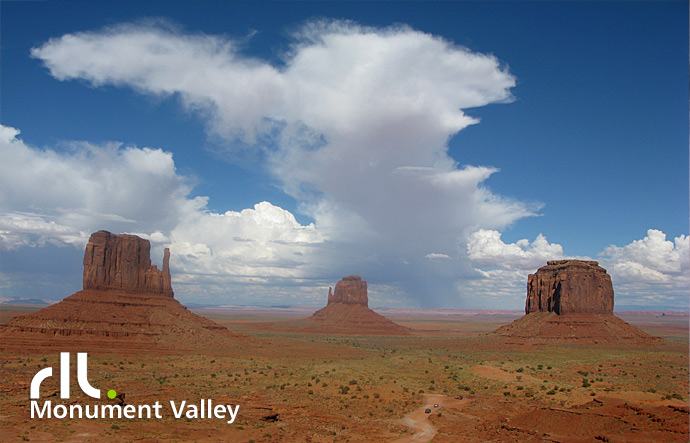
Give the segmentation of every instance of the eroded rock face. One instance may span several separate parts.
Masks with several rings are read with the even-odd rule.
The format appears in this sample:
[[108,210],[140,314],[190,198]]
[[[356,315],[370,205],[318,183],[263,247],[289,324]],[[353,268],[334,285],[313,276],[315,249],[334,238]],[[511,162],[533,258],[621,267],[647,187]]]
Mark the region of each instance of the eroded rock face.
[[541,312],[553,312],[560,315],[572,313],[613,314],[614,296],[611,279],[604,268],[600,267],[596,261],[569,260],[547,261],[547,266],[542,267],[534,274],[529,275],[527,289],[526,313]]
[[367,285],[366,281],[362,281],[361,277],[357,275],[353,275],[344,278],[336,283],[335,290],[333,294],[329,288],[328,304],[337,303],[360,305],[363,306],[368,307]]
[[150,242],[135,235],[115,234],[105,231],[99,231],[92,234],[86,247],[84,258],[84,263],[83,285],[84,289],[112,289],[142,293],[161,294],[173,296],[169,266],[170,253],[166,247],[165,251],[162,270],[151,264],[150,255]]

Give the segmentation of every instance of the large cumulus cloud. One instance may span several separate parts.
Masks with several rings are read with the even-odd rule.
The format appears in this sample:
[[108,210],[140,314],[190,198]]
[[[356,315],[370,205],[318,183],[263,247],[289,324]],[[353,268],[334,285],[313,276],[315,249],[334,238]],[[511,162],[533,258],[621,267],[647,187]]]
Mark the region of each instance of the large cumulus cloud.
[[558,244],[549,243],[545,236],[540,233],[532,243],[527,239],[521,239],[514,243],[504,243],[500,232],[493,230],[480,229],[470,235],[467,247],[468,256],[475,266],[488,268],[498,266],[511,269],[533,270],[545,264],[546,260],[555,260],[563,257],[563,247]]
[[619,294],[624,295],[631,304],[652,309],[659,306],[687,306],[690,287],[690,239],[686,234],[675,237],[673,241],[666,239],[666,233],[656,229],[649,229],[646,236],[621,247],[614,245],[609,246],[599,254],[601,260],[608,268]]
[[[311,217],[318,233],[304,250],[274,252],[275,243],[263,241],[258,248],[266,252],[259,265],[291,275],[296,268],[319,275],[360,272],[371,281],[393,285],[424,305],[457,304],[457,280],[478,275],[468,263],[466,249],[467,235],[479,228],[500,230],[522,217],[532,215],[537,208],[494,194],[483,184],[497,169],[483,166],[460,166],[447,153],[447,141],[460,130],[479,121],[462,110],[511,100],[515,79],[496,57],[471,51],[443,39],[405,27],[369,28],[346,22],[314,21],[297,30],[279,66],[245,55],[243,44],[223,37],[186,33],[166,24],[125,24],[98,31],[72,34],[53,39],[31,51],[57,80],[83,79],[95,86],[108,85],[125,86],[150,95],[176,95],[184,107],[206,121],[209,132],[224,139],[228,150],[254,149],[286,193],[299,201],[299,210]],[[232,274],[243,274],[240,263],[244,241],[197,241],[192,217],[168,232],[174,247],[185,251],[185,270],[209,270],[203,245],[215,244],[215,255],[233,257]],[[235,219],[227,214],[217,216],[232,226]]]
[[46,244],[84,246],[92,229],[100,227],[118,232],[169,230],[176,226],[181,214],[194,211],[205,204],[204,199],[187,199],[191,188],[188,180],[177,175],[171,153],[159,149],[128,147],[115,143],[98,146],[87,143],[70,143],[61,152],[54,149],[40,149],[25,145],[15,128],[0,126],[0,171],[2,190],[0,194],[0,249],[15,249],[24,245],[34,246]]

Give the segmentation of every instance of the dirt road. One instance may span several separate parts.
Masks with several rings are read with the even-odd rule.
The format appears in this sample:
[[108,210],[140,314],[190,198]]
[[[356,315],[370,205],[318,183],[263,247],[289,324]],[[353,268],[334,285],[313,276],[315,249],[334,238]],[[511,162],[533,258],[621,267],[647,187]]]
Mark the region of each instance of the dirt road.
[[[431,441],[437,433],[437,430],[429,420],[430,414],[425,413],[425,409],[431,409],[433,414],[437,413],[448,399],[445,395],[440,395],[424,394],[425,401],[423,406],[416,410],[408,414],[402,419],[402,423],[414,430],[414,434],[394,441],[397,443],[425,443]],[[439,404],[438,408],[434,408],[434,404]]]

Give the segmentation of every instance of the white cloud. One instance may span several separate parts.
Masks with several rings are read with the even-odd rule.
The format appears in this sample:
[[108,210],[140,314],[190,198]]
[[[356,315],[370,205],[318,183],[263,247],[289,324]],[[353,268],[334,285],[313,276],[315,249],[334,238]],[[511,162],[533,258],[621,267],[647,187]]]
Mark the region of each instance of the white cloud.
[[311,176],[320,167],[330,169],[338,159],[349,172],[379,170],[388,173],[399,166],[430,167],[442,164],[446,169],[454,163],[446,155],[446,143],[449,136],[478,121],[463,114],[463,109],[511,99],[509,89],[515,85],[515,79],[491,56],[474,53],[436,37],[406,28],[373,29],[338,22],[329,24],[317,23],[304,29],[284,72],[286,93],[283,119],[289,123],[301,123],[324,137],[328,147],[315,152],[307,145],[282,144],[287,155],[280,156],[280,161],[295,160],[305,156],[322,164],[296,174],[282,174],[288,183],[311,182],[320,178]]
[[601,255],[607,257],[609,262],[613,264],[620,277],[638,281],[643,281],[647,279],[654,281],[675,276],[687,274],[690,264],[689,250],[690,238],[684,234],[675,238],[673,242],[666,239],[666,234],[660,230],[648,229],[646,237],[622,247],[612,245],[606,248]]
[[612,245],[608,247],[600,254],[602,263],[606,266],[612,276],[614,284],[621,294],[625,294],[630,303],[649,307],[669,305],[687,305],[688,292],[690,288],[690,237],[683,235],[676,237],[673,241],[667,240],[664,232],[654,229],[649,229],[645,237],[622,247]]
[[42,60],[53,76],[59,80],[84,79],[96,86],[107,84],[130,86],[142,92],[159,95],[178,94],[188,108],[210,113],[214,131],[224,136],[254,141],[256,134],[265,129],[265,119],[276,119],[290,123],[300,122],[322,134],[333,137],[357,133],[364,139],[376,139],[382,144],[397,146],[397,154],[414,157],[400,159],[405,164],[417,164],[421,158],[428,163],[428,149],[417,149],[420,144],[429,145],[432,151],[443,151],[447,136],[477,121],[463,114],[462,109],[510,99],[509,89],[515,85],[515,80],[493,56],[475,53],[439,38],[404,27],[380,29],[358,26],[351,23],[319,21],[308,24],[297,33],[284,69],[278,69],[262,61],[245,56],[240,51],[242,45],[224,38],[198,34],[184,34],[164,23],[139,25],[123,24],[100,31],[64,35],[32,50],[32,55]]
[[313,223],[305,226],[297,222],[293,214],[268,202],[261,202],[248,209],[223,213],[198,212],[180,223],[171,233],[171,267],[175,270],[174,283],[177,288],[214,302],[221,296],[235,304],[322,304],[327,294],[327,282],[322,279],[328,272],[323,261],[328,261],[326,240]]
[[442,259],[440,260],[447,259],[451,259],[451,257],[449,255],[441,253],[428,253],[430,254],[426,254],[425,257],[426,258],[430,260],[435,260]]
[[242,278],[299,277],[305,272],[299,269],[313,259],[313,250],[325,240],[313,224],[305,226],[299,224],[290,212],[265,201],[255,205],[253,209],[245,209],[240,212],[229,211],[223,214],[198,212],[181,222],[171,233],[171,254],[178,270],[192,274],[216,274]]
[[552,244],[541,234],[531,243],[526,239],[521,239],[514,243],[504,243],[501,238],[501,233],[495,230],[480,229],[470,235],[467,246],[468,257],[476,268],[481,268],[502,267],[502,268],[534,271],[538,268],[545,265],[547,260],[556,260],[564,257],[562,245]]
[[13,212],[9,213],[0,213],[0,249],[15,250],[25,246],[44,246],[49,243],[57,246],[72,245],[76,247],[83,247],[88,239],[88,233],[66,226],[60,225],[37,214]]
[[22,245],[65,244],[83,248],[90,232],[100,229],[109,229],[115,232],[152,232],[158,230],[168,230],[175,226],[181,214],[197,210],[205,204],[205,200],[186,198],[191,188],[182,177],[177,175],[171,154],[158,149],[126,147],[116,144],[97,146],[86,143],[71,143],[64,152],[48,149],[43,150],[27,146],[19,137],[19,130],[0,125],[0,186],[0,228],[3,249],[13,249]]
[[150,241],[153,246],[158,244],[163,245],[170,243],[170,238],[161,232],[160,231],[156,231],[151,233],[129,232],[129,234],[136,235],[142,238],[146,239]]
[[211,126],[223,136],[237,136],[252,140],[264,116],[270,115],[271,109],[280,103],[282,95],[282,80],[277,70],[263,63],[237,55],[237,44],[225,39],[204,35],[185,35],[162,23],[155,26],[119,25],[100,32],[89,32],[70,34],[51,40],[42,46],[32,50],[32,55],[41,59],[54,77],[60,80],[82,78],[97,86],[108,84],[130,86],[142,92],[158,95],[167,95],[178,93],[185,106],[189,109],[212,115]]

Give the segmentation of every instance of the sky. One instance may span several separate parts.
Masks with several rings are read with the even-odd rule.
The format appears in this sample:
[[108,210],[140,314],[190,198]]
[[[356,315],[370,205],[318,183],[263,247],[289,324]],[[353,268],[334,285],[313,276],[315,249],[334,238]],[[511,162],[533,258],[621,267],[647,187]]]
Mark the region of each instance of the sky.
[[174,290],[178,299],[187,304],[280,306],[325,304],[328,288],[345,275],[359,274],[368,282],[371,307],[523,309],[528,275],[555,258],[596,259],[612,275],[617,309],[688,309],[690,286],[688,220],[688,4],[680,2],[1,2],[0,17],[0,300],[31,298],[59,300],[81,289],[83,251],[91,232],[134,233],[152,241],[152,260],[160,266],[163,248],[170,247]]

